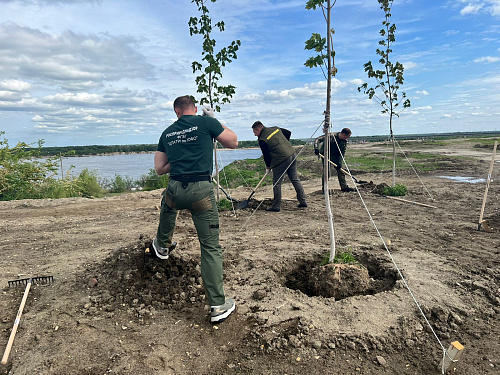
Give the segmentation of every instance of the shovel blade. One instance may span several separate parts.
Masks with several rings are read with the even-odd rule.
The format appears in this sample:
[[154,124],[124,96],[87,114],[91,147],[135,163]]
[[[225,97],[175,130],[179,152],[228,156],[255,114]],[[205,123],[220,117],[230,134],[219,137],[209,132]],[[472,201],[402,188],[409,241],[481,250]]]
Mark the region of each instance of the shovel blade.
[[249,202],[248,200],[244,200],[240,202],[236,205],[236,210],[238,210],[243,209],[248,207]]

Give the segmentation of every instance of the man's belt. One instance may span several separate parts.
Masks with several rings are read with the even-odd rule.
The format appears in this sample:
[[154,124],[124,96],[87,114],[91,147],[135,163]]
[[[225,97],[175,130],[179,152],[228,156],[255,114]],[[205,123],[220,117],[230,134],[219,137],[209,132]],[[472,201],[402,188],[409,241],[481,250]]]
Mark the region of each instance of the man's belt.
[[203,181],[207,181],[211,182],[213,178],[209,175],[177,175],[175,176],[170,176],[170,179],[182,182],[182,187],[185,188],[188,186],[188,183],[195,182]]

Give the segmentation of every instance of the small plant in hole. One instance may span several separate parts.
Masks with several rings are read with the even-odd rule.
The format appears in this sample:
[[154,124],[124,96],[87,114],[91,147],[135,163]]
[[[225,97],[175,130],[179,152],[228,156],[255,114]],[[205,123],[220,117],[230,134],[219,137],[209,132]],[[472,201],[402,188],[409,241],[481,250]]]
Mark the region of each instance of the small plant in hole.
[[[337,253],[334,259],[333,263],[338,264],[353,264],[360,265],[360,264],[357,260],[352,253],[352,247],[351,249],[350,247],[346,249],[342,251],[342,250],[338,252]],[[329,264],[330,253],[328,250],[323,256],[323,258],[320,264],[320,266],[325,266],[323,265]]]
[[408,191],[406,186],[401,184],[398,184],[392,187],[386,187],[382,192],[383,195],[392,196],[404,196],[406,195]]

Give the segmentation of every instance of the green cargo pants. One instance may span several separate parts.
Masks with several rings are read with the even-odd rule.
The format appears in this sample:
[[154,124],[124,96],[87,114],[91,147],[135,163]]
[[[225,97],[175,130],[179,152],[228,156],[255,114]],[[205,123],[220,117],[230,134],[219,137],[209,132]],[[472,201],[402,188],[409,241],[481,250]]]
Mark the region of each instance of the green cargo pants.
[[222,250],[219,243],[219,217],[212,183],[208,181],[190,182],[186,188],[182,188],[182,182],[171,180],[163,193],[159,225],[157,235],[158,244],[163,247],[170,247],[172,243],[172,237],[174,232],[178,210],[186,209],[190,211],[197,232],[201,250],[201,271],[207,297],[211,306],[223,305],[225,301],[225,295],[223,287],[223,271]]

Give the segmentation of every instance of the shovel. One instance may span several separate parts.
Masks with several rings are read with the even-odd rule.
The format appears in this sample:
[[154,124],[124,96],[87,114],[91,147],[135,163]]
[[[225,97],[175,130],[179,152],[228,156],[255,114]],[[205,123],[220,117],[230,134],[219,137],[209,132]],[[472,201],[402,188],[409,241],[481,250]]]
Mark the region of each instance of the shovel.
[[[365,184],[369,182],[367,181],[359,180],[357,179],[348,172],[342,168],[340,168],[340,171],[349,176],[357,183],[360,184]],[[330,160],[328,160],[330,164],[331,164],[336,168],[337,168],[337,164],[336,164]],[[319,156],[324,159],[324,157],[320,152]]]
[[257,185],[253,190],[248,199],[242,201],[237,204],[236,209],[237,210],[243,209],[248,207],[249,201],[255,193],[258,188],[269,173],[267,170],[265,174],[262,178]]
[[40,277],[35,277],[27,279],[21,279],[8,282],[9,286],[26,285],[25,291],[19,308],[16,317],[10,337],[1,361],[1,365],[7,365],[8,359],[14,340],[20,320],[23,311],[28,295],[30,289],[32,284],[50,284],[53,280],[53,276],[42,276]]
[[217,181],[213,176],[212,178],[216,183],[219,187],[219,188],[225,195],[229,201],[233,202],[237,202],[239,201],[229,195],[224,189]]

